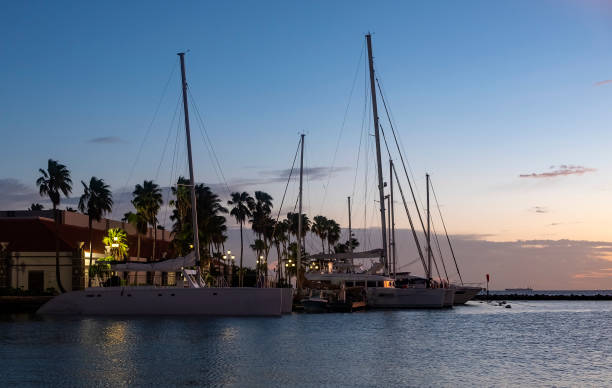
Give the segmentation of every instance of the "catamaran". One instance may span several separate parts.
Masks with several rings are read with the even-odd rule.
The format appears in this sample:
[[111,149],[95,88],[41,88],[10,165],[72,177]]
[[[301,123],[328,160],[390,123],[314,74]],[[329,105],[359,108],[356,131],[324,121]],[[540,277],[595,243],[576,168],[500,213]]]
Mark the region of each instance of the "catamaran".
[[182,287],[139,286],[135,287],[97,287],[60,294],[41,307],[36,313],[41,314],[124,315],[194,315],[239,316],[278,316],[292,311],[292,288],[207,287],[202,279],[200,271],[200,256],[194,174],[192,159],[184,53],[179,53],[181,68],[181,80],[190,182],[194,250],[186,256],[164,261],[151,263],[131,263],[119,264],[112,269],[119,271],[133,270],[140,271],[151,271],[182,272],[184,281]]

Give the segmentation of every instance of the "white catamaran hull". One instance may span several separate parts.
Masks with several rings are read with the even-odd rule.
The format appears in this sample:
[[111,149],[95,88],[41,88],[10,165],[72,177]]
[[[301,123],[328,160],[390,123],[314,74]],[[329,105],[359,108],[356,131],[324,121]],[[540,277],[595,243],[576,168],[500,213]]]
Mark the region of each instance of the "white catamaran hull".
[[472,299],[482,290],[480,287],[461,286],[457,286],[453,289],[455,290],[454,304],[457,305],[465,304],[468,301]]
[[447,297],[447,289],[439,288],[388,288],[376,287],[367,289],[367,305],[372,308],[443,308]]
[[81,291],[69,292],[58,296],[49,301],[38,310],[37,314],[69,314],[92,315],[200,315],[223,316],[279,316],[284,313],[291,313],[292,289],[286,288],[217,288],[141,287],[108,287],[106,288],[91,288]]

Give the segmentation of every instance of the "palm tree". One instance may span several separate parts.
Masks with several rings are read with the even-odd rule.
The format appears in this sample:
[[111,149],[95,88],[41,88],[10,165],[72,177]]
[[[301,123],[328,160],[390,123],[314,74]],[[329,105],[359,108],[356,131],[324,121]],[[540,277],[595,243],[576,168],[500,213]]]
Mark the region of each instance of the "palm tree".
[[[274,224],[273,241],[276,247],[277,251],[277,282],[280,284],[282,276],[283,260],[282,261],[283,256],[286,256],[287,250],[286,244],[288,239],[287,233],[289,229],[287,219]],[[281,254],[281,246],[283,249],[283,254]]]
[[32,203],[29,209],[27,210],[34,211],[42,211],[44,208],[45,207],[41,204],[37,203]]
[[59,218],[57,212],[57,206],[60,204],[61,194],[67,197],[71,192],[72,186],[72,182],[70,178],[70,172],[64,165],[49,158],[48,163],[47,170],[39,169],[41,176],[37,179],[36,184],[39,188],[40,196],[48,196],[52,203],[55,222],[56,268],[56,277],[59,290],[64,294],[65,290],[61,282],[60,274],[59,251]]
[[322,246],[322,252],[325,253],[325,249],[324,242],[327,239],[328,225],[329,220],[325,216],[318,215],[313,218],[314,222],[311,228],[311,232],[318,236],[321,240]]
[[103,238],[103,242],[105,246],[109,247],[109,252],[112,259],[117,261],[125,259],[127,257],[129,249],[127,242],[127,234],[123,229],[119,228],[112,228],[108,230],[108,234]]
[[146,234],[147,230],[147,222],[145,216],[140,212],[136,211],[135,213],[131,212],[125,213],[122,221],[127,222],[136,228],[137,236],[137,258],[140,259],[141,237],[142,235]]
[[[105,184],[103,180],[92,176],[88,186],[85,182],[81,181],[84,191],[79,200],[78,207],[81,212],[88,215],[89,239],[90,267],[93,263],[92,234],[92,221],[100,221],[100,220],[104,214],[110,212],[113,204],[112,195],[108,185]],[[91,287],[91,276],[88,281],[88,286]]]
[[228,205],[233,207],[230,212],[230,215],[234,217],[240,226],[240,241],[241,245],[240,256],[240,271],[239,284],[241,288],[243,285],[243,224],[248,218],[252,216],[252,211],[255,205],[254,199],[246,192],[239,193],[234,191],[231,195],[231,200],[228,201]]
[[302,223],[302,228],[301,233],[298,233],[298,228],[299,222],[298,213],[291,213],[291,212],[287,214],[287,219],[289,223],[289,229],[290,233],[298,238],[302,239],[301,247],[303,252],[305,248],[305,238],[306,234],[310,229],[311,223],[307,215],[302,213],[301,215]]
[[155,262],[156,254],[157,226],[157,215],[163,202],[161,189],[152,181],[144,180],[143,185],[137,184],[133,193],[133,198],[132,203],[137,211],[141,213],[145,218],[148,224],[152,226],[152,230],[154,234],[152,258],[150,259]]
[[[255,205],[251,221],[253,230],[256,234],[258,239],[263,241],[263,248],[258,257],[262,255],[265,256],[265,260],[266,264],[268,260],[269,251],[271,247],[271,241],[273,237],[275,221],[270,217],[273,206],[272,200],[273,200],[272,196],[265,192],[261,191],[255,191]],[[267,265],[265,274],[267,279]]]
[[265,242],[264,241],[260,239],[256,239],[253,244],[250,245],[251,249],[256,253],[256,264],[256,269],[257,277],[264,269],[264,265],[263,254],[266,248]]
[[330,219],[327,224],[327,235],[328,249],[328,253],[331,253],[330,248],[334,246],[339,240],[341,236],[341,229],[339,224],[335,221]]

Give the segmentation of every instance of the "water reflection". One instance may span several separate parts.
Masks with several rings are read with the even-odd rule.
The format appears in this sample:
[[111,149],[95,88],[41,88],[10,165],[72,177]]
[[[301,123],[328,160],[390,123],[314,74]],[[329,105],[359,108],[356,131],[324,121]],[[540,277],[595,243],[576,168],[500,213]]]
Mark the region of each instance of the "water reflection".
[[513,302],[512,310],[490,304],[477,304],[445,311],[384,311],[353,314],[308,315],[296,314],[280,318],[228,318],[208,319],[199,317],[155,318],[88,318],[40,319],[29,316],[1,316],[0,321],[0,370],[5,385],[75,385],[130,386],[134,385],[193,386],[414,386],[418,385],[469,386],[607,385],[612,377],[612,331],[606,330],[612,315],[612,302]]

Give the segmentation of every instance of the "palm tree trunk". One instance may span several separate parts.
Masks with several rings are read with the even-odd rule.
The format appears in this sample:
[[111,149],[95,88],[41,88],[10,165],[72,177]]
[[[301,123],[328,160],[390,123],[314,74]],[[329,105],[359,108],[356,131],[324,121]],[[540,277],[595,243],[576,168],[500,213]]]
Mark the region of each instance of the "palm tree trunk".
[[141,240],[141,236],[139,232],[137,232],[137,257],[139,262],[140,256]]
[[156,222],[153,222],[153,233],[154,235],[153,246],[152,261],[155,261],[156,255],[156,243],[157,239],[156,226]]
[[322,246],[322,252],[325,253],[324,240],[325,239],[321,238]]
[[92,246],[92,219],[90,216],[88,221],[89,231],[89,248],[90,258],[88,272],[88,287],[91,287],[92,283],[91,275],[90,277],[89,275],[89,270],[92,266],[92,260],[93,255]]
[[242,222],[240,222],[240,240],[241,244],[240,259],[240,267],[239,282],[239,286],[243,288],[243,237]]
[[281,274],[281,270],[282,264],[280,250],[280,243],[278,243],[277,245],[276,243],[277,257],[277,288],[280,284]]
[[60,247],[59,232],[59,222],[58,211],[54,202],[53,207],[55,222],[55,236],[56,258],[56,279],[58,287],[61,293],[65,293],[66,292],[61,282],[60,269],[59,251]]

